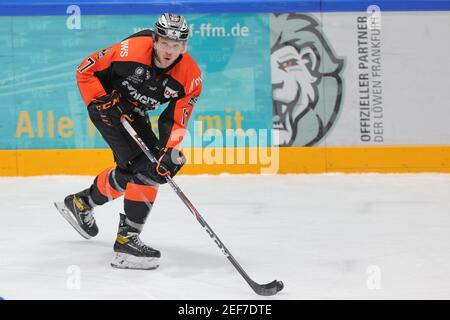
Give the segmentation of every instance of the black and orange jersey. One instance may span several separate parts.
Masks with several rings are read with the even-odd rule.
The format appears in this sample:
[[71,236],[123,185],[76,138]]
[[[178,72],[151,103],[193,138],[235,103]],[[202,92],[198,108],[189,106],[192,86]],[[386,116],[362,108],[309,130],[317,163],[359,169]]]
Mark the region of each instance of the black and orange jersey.
[[181,54],[172,65],[162,71],[157,73],[154,66],[153,35],[152,30],[145,30],[131,36],[120,42],[88,56],[77,68],[77,80],[81,95],[87,106],[94,100],[111,92],[115,89],[119,91],[122,97],[134,105],[144,110],[153,109],[159,105],[169,102],[166,108],[158,119],[159,138],[161,147],[178,147],[185,135],[187,124],[202,88],[202,78],[200,70],[192,57],[187,53]]

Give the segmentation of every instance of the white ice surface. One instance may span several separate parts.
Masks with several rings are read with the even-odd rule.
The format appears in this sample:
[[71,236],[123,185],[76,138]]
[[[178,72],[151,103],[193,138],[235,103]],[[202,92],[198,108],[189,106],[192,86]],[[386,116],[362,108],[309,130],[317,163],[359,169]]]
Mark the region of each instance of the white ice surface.
[[[176,180],[212,228],[251,277],[259,283],[267,283],[275,279],[284,281],[285,289],[276,296],[268,298],[255,295],[167,184],[161,188],[142,235],[143,240],[163,253],[160,268],[152,271],[118,270],[109,266],[122,203],[121,198],[94,210],[100,230],[99,236],[85,241],[59,214],[53,206],[53,201],[61,201],[66,194],[81,190],[91,183],[93,177],[59,176],[20,178],[0,178],[0,296],[9,299],[364,299],[450,299],[450,175],[431,174],[355,175],[332,174],[328,175],[230,176],[178,176]],[[81,271],[78,288],[74,269]]]

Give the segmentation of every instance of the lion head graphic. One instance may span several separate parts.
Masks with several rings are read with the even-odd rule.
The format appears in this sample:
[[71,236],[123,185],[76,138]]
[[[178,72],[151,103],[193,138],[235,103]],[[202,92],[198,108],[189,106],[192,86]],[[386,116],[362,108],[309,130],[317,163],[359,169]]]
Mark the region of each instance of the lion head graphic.
[[281,146],[311,146],[316,144],[323,138],[333,125],[338,115],[341,103],[342,89],[342,81],[340,74],[344,64],[344,60],[336,57],[327,41],[317,27],[318,23],[311,16],[303,14],[272,14],[270,23],[271,31],[271,60],[273,107],[273,120],[274,144]]

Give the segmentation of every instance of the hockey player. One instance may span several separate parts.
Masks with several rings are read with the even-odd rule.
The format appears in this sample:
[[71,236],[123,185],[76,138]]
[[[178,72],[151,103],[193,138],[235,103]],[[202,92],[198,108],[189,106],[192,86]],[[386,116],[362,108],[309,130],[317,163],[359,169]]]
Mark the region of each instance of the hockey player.
[[[120,214],[120,222],[116,240],[113,247],[114,255],[111,265],[118,268],[153,269],[157,267],[161,252],[143,243],[139,237],[156,197],[159,185],[166,182],[165,175],[175,176],[185,162],[185,158],[178,149],[183,137],[195,103],[201,91],[201,73],[195,61],[186,51],[186,43],[190,32],[186,20],[182,15],[164,14],[156,21],[154,30],[145,30],[135,34],[116,44],[101,50],[87,57],[77,68],[77,80],[81,95],[86,105],[91,120],[113,152],[116,164],[116,168],[107,168],[98,175],[88,189],[67,196],[63,203],[55,204],[63,216],[83,237],[88,239],[97,235],[98,230],[93,213],[93,208],[124,195],[124,214]],[[123,117],[127,119],[158,160],[158,164],[152,164],[125,130],[119,120]],[[159,139],[154,133],[145,113],[168,101],[168,103],[158,120]]]

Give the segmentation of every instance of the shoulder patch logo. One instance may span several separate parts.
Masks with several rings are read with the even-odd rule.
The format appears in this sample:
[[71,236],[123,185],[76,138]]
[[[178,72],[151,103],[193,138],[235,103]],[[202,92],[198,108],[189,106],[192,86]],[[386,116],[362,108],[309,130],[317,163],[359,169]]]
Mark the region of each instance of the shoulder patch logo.
[[103,49],[99,51],[98,51],[97,55],[97,59],[99,60],[103,58],[106,54],[108,52],[112,49],[112,47],[108,47]]

